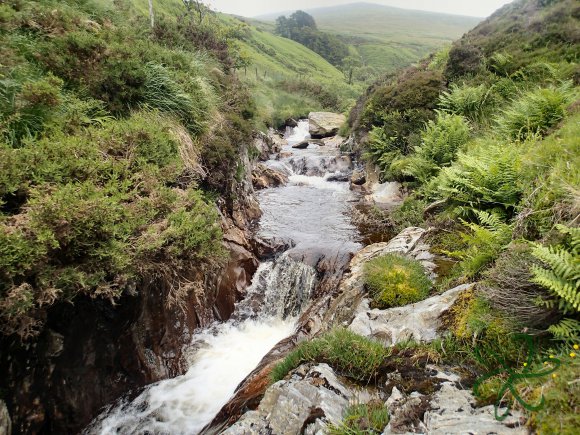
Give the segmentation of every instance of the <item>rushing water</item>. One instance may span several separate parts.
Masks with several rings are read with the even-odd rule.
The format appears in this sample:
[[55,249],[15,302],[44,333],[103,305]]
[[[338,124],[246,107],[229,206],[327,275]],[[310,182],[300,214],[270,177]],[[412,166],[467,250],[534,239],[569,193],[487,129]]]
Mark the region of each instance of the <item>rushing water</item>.
[[274,260],[262,263],[254,276],[245,299],[238,304],[230,321],[215,325],[195,335],[190,348],[189,369],[186,374],[151,385],[132,401],[123,399],[105,411],[85,430],[85,434],[196,434],[212,419],[233,394],[237,386],[257,365],[263,357],[277,342],[293,333],[295,320],[307,304],[316,285],[316,272],[312,264],[306,264],[300,260],[308,255],[319,259],[333,255],[349,255],[360,247],[357,229],[350,223],[347,213],[350,202],[355,200],[346,183],[330,180],[339,178],[350,166],[349,160],[339,156],[337,149],[313,144],[304,150],[294,150],[292,146],[308,137],[308,121],[300,121],[298,127],[288,130],[286,137],[288,142],[278,159],[265,163],[288,174],[290,179],[286,186],[263,190],[258,195],[263,214],[258,231],[263,238],[273,237],[285,240],[292,248]]

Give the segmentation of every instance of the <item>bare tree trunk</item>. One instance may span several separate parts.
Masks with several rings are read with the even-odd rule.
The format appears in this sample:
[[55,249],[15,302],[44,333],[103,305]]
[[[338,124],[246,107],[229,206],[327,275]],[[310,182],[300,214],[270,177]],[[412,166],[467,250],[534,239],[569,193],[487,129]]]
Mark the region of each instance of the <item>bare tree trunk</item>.
[[149,10],[150,22],[151,28],[154,28],[154,15],[153,4],[153,0],[149,0]]

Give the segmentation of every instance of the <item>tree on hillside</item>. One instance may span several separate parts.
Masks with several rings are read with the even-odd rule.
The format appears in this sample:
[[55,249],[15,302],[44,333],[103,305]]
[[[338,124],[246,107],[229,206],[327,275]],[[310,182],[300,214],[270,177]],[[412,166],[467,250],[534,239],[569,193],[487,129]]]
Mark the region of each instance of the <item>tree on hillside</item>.
[[336,36],[319,31],[313,17],[307,13],[299,10],[288,17],[284,16],[280,16],[276,21],[276,27],[275,32],[281,36],[298,42],[319,54],[335,66],[341,65],[343,59],[348,56],[348,46]]

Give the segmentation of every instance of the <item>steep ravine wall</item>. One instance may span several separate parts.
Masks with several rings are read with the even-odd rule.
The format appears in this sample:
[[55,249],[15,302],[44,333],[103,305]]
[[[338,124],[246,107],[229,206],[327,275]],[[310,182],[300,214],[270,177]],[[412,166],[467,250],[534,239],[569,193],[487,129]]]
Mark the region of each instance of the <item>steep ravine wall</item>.
[[5,399],[12,421],[13,433],[25,434],[48,433],[52,434],[77,433],[97,415],[100,409],[128,392],[137,393],[141,387],[153,382],[181,374],[187,369],[183,357],[184,345],[188,344],[195,329],[207,325],[215,320],[226,320],[232,314],[235,302],[240,299],[258,265],[248,228],[261,214],[254,196],[251,180],[251,164],[247,150],[243,148],[241,158],[245,176],[237,185],[230,202],[219,201],[225,247],[230,251],[229,260],[220,265],[192,264],[190,269],[179,273],[187,281],[193,283],[181,307],[168,305],[169,285],[163,278],[151,278],[140,283],[133,295],[124,295],[113,304],[109,301],[79,297],[72,303],[60,303],[47,310],[45,328],[35,340],[22,344],[17,338],[0,337],[0,370],[3,375],[0,380],[0,399]]

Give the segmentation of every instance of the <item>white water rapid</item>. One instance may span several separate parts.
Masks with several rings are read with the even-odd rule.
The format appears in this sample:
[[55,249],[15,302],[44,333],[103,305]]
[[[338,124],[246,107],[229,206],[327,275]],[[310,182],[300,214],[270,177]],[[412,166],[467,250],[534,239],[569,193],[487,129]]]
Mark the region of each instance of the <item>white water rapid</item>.
[[350,163],[340,157],[337,149],[311,144],[307,150],[294,150],[290,146],[308,138],[308,121],[300,121],[298,126],[287,133],[288,146],[284,147],[285,157],[267,162],[272,167],[285,170],[289,176],[289,185],[260,191],[259,200],[263,212],[259,232],[263,238],[275,237],[285,240],[292,248],[276,258],[260,265],[244,300],[238,304],[229,322],[214,325],[196,334],[189,349],[189,370],[183,375],[148,386],[133,400],[122,399],[107,409],[82,432],[87,435],[134,434],[196,434],[208,424],[230,398],[239,384],[258,364],[265,354],[281,340],[293,333],[296,319],[309,301],[317,282],[316,268],[301,261],[302,256],[313,253],[319,258],[338,253],[348,255],[359,248],[357,231],[351,224],[346,213],[353,196],[345,182],[330,181],[331,177],[347,170]]

